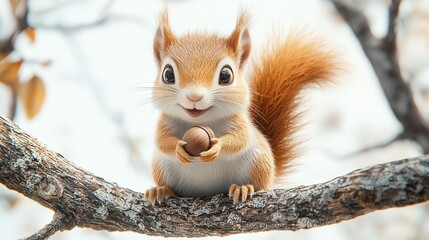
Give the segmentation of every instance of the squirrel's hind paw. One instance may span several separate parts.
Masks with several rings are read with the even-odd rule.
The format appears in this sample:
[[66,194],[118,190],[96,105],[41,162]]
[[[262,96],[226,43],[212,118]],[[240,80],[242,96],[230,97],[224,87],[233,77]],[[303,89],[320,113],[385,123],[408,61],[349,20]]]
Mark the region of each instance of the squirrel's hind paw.
[[176,196],[176,195],[171,189],[166,186],[162,186],[160,187],[153,187],[147,190],[146,191],[144,196],[146,200],[147,201],[151,203],[152,205],[156,205],[156,203],[161,204],[164,200],[169,198],[170,197]]
[[233,199],[233,203],[236,204],[241,200],[241,202],[245,202],[247,199],[247,197],[252,198],[254,194],[255,190],[254,191],[254,186],[250,184],[239,186],[235,184],[232,184],[229,189],[229,198],[231,198]]

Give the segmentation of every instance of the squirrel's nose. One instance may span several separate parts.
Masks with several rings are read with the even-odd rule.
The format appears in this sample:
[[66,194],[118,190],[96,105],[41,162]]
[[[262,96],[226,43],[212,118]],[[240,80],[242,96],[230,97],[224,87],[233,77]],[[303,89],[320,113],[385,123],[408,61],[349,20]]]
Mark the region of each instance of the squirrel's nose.
[[203,97],[203,95],[194,93],[190,94],[188,94],[187,97],[190,101],[196,102],[202,99]]

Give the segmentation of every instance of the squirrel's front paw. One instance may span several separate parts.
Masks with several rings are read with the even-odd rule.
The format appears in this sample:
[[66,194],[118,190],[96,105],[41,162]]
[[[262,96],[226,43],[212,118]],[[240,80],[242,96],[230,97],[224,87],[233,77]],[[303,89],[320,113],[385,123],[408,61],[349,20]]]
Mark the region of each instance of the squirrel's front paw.
[[221,149],[221,143],[219,139],[217,138],[213,138],[211,141],[212,145],[210,149],[206,151],[200,153],[200,159],[204,162],[209,162],[215,160],[219,154]]
[[154,205],[158,202],[160,204],[162,203],[164,199],[168,199],[169,197],[176,196],[174,192],[169,188],[166,186],[162,186],[160,187],[155,187],[151,188],[146,191],[144,196],[146,200],[150,202],[153,206]]
[[247,197],[252,198],[254,194],[254,189],[253,185],[250,184],[239,186],[235,184],[232,184],[229,189],[229,198],[231,198],[233,199],[233,203],[236,204],[241,200],[241,202],[245,202],[247,199]]
[[191,156],[185,151],[184,146],[187,143],[184,141],[180,140],[177,142],[176,149],[176,155],[179,160],[183,163],[188,163],[192,162],[193,158],[192,156]]

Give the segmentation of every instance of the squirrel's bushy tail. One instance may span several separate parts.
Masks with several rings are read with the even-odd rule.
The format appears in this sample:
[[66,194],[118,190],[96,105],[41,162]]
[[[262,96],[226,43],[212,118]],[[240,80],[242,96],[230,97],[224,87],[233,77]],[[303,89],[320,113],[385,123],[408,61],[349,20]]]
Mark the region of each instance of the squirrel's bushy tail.
[[297,157],[297,151],[298,143],[293,137],[294,133],[299,129],[300,104],[300,93],[309,86],[315,84],[321,84],[330,80],[336,72],[337,67],[335,54],[331,51],[327,49],[324,43],[314,38],[292,34],[293,36],[289,37],[284,41],[278,41],[265,52],[258,61],[253,63],[251,77],[252,101],[250,111],[253,120],[260,130],[269,140],[275,160],[276,170],[276,178],[279,182],[286,171],[290,163],[291,159]]

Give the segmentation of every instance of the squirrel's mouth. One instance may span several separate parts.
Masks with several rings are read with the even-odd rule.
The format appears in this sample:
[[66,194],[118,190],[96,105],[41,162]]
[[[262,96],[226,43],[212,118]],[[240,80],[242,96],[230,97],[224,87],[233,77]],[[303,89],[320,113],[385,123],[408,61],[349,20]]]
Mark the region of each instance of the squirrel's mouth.
[[185,111],[188,115],[195,118],[200,116],[206,112],[209,108],[200,110],[195,108],[191,109],[188,109],[181,106]]

